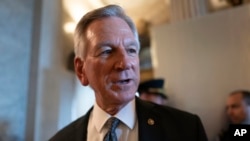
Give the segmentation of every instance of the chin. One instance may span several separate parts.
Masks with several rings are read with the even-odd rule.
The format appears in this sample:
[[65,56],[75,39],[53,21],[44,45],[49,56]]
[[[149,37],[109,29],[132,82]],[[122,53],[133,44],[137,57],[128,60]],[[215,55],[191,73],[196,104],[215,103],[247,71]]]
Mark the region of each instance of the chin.
[[118,101],[120,102],[118,103],[127,103],[132,100],[133,100],[133,99],[135,96],[135,94],[131,95],[133,94],[118,94],[117,97],[118,95],[117,100]]

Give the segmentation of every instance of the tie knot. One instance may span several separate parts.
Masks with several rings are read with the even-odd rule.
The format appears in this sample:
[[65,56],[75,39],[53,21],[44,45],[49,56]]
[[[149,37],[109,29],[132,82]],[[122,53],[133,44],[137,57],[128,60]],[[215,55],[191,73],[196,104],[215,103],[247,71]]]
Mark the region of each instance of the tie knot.
[[120,121],[120,120],[115,117],[111,117],[107,122],[108,127],[109,131],[113,132],[117,127]]
[[108,131],[104,138],[104,141],[118,141],[117,137],[115,133],[115,129],[116,129],[120,121],[120,120],[114,117],[112,117],[107,121],[106,125],[107,123]]

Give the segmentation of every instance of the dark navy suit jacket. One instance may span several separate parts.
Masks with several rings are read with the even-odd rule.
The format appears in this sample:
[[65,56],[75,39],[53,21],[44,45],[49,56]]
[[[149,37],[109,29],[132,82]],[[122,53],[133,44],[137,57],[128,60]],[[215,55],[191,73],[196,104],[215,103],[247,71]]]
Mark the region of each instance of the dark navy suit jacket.
[[[136,97],[136,110],[138,118],[138,127],[139,141],[208,141],[203,127],[201,121],[198,116],[182,111],[169,107],[159,105],[143,101]],[[91,108],[88,113],[82,117],[67,126],[50,139],[49,141],[87,141],[87,129],[90,112],[93,110]],[[147,120],[152,119],[154,123],[149,124]]]

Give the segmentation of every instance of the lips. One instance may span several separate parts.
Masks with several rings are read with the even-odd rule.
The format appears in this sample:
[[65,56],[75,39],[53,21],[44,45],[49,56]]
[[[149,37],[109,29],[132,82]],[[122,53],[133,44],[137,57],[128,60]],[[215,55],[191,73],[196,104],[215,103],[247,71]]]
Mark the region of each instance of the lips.
[[112,82],[113,85],[122,86],[131,85],[133,81],[133,79],[127,78],[123,78],[121,79],[122,78],[114,80]]
[[134,89],[134,84],[132,79],[119,79],[121,80],[113,81],[113,82],[111,86],[111,88],[112,90],[117,92],[120,93],[129,92]]
[[124,80],[120,80],[115,83],[119,84],[127,84],[132,81],[130,80],[132,79],[122,79]]

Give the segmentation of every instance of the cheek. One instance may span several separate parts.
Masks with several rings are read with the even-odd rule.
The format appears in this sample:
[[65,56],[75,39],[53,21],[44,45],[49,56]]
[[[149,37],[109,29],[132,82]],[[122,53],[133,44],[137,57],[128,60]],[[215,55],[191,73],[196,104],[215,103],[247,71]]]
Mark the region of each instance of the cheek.
[[86,63],[86,67],[85,68],[87,77],[95,77],[100,74],[100,73],[102,69],[102,65],[97,61],[93,61],[91,60]]
[[241,112],[242,116],[246,116],[247,111],[246,110],[242,108]]
[[139,58],[138,57],[134,60],[134,64],[138,66],[139,64]]
[[95,78],[99,80],[100,80],[101,77],[105,77],[105,75],[109,72],[111,67],[112,67],[112,62],[110,62],[102,60],[96,60],[88,63],[90,64],[86,67],[88,67],[88,71],[89,75],[90,75]]
[[135,70],[139,73],[140,67],[139,62],[139,58],[136,59],[132,60],[134,61],[131,61],[133,66]]
[[244,117],[245,115],[245,113],[243,109],[241,108],[235,110],[235,115],[239,117]]

